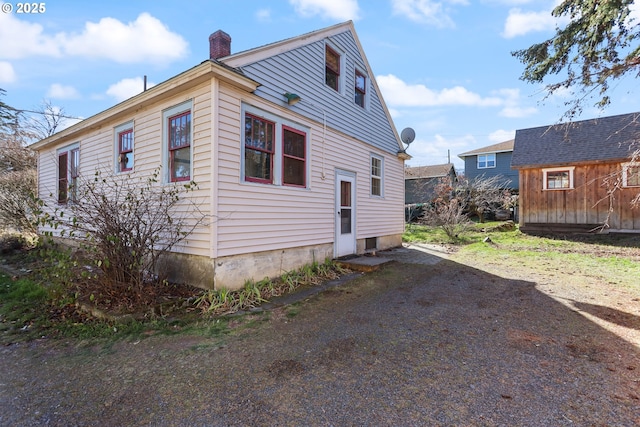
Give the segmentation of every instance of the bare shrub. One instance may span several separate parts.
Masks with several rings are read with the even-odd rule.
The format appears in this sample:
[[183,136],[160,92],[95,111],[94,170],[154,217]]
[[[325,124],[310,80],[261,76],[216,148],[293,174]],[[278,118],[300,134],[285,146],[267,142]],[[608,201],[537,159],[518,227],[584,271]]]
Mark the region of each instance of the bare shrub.
[[454,191],[471,216],[475,215],[481,223],[485,221],[488,212],[493,209],[508,206],[511,202],[511,194],[505,187],[509,181],[505,181],[505,178],[500,176],[493,176],[489,177],[478,177],[474,179],[470,179],[466,177],[460,177],[456,183]]
[[463,233],[468,230],[472,223],[466,214],[464,205],[460,199],[456,196],[456,192],[449,179],[444,178],[439,180],[434,189],[434,193],[436,197],[433,201],[424,205],[424,212],[419,222],[434,227],[441,228],[452,241],[458,240]]
[[64,229],[59,233],[78,240],[90,259],[100,268],[107,283],[111,285],[128,284],[140,289],[145,282],[156,279],[155,274],[158,270],[160,257],[173,249],[187,238],[194,229],[204,223],[206,218],[193,201],[183,196],[197,188],[194,182],[181,185],[162,185],[158,183],[159,168],[147,179],[132,180],[129,176],[104,175],[97,171],[92,179],[80,179],[74,191],[74,197],[64,209],[56,208],[52,214],[42,213],[41,224]]

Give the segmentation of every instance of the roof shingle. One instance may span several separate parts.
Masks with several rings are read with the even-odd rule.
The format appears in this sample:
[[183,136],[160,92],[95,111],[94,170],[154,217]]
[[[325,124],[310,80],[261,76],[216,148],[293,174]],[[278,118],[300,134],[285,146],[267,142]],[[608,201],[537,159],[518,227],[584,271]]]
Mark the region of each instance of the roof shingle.
[[594,163],[600,161],[620,161],[630,158],[640,139],[640,113],[625,114],[562,124],[517,130],[511,164],[512,168],[520,168],[542,166],[559,166],[578,163]]

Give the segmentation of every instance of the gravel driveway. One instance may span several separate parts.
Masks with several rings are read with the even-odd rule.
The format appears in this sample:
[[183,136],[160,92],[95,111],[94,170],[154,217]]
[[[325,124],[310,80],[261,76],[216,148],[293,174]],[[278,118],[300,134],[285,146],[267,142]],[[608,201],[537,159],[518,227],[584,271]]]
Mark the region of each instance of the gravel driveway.
[[[298,303],[238,319],[233,334],[218,339],[205,336],[151,336],[139,341],[118,342],[107,347],[43,341],[0,347],[0,426],[310,426],[470,426],[640,426],[640,320],[632,314],[621,327],[627,335],[584,314],[590,307],[562,303],[576,296],[558,286],[552,292],[543,278],[505,272],[488,272],[459,262],[453,257],[437,260],[431,248],[401,250],[387,255],[400,260]],[[623,291],[615,298],[639,298]]]

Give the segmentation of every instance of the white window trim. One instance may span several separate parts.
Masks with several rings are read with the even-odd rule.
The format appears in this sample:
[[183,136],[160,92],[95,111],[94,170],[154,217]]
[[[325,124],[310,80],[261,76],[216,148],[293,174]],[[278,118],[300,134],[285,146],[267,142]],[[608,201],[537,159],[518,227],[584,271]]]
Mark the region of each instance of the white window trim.
[[[345,95],[346,63],[346,55],[344,51],[328,40],[326,40],[325,43],[340,56],[340,73],[338,81],[338,89],[337,93],[344,96]],[[324,50],[325,54],[323,57],[326,65],[326,46]],[[336,92],[332,88],[331,91]],[[323,75],[324,78],[324,72]]]
[[[114,128],[114,172],[117,174],[124,174],[133,172],[135,169],[135,136],[134,121],[132,120],[115,127]],[[132,169],[127,171],[120,171],[118,158],[119,156],[119,133],[132,129],[133,133],[133,139],[132,154],[133,160],[132,165]]]
[[622,175],[623,187],[628,188],[635,188],[640,187],[640,185],[628,185],[628,169],[631,167],[640,167],[640,162],[628,162],[626,163],[622,163]]
[[[554,191],[558,191],[569,190],[574,189],[574,174],[575,166],[569,166],[567,167],[546,168],[542,169],[543,173],[543,190]],[[562,171],[569,171],[569,188],[550,188],[552,189],[547,188],[547,176],[548,172],[558,172]]]
[[[497,163],[497,158],[496,153],[487,153],[485,154],[481,154],[477,155],[477,169],[486,169],[495,168]],[[487,156],[493,156],[493,166],[487,166],[489,165],[482,167],[480,165],[480,158],[481,156],[485,158],[485,164],[488,164]]]
[[[375,198],[384,198],[384,167],[385,169],[384,161],[384,157],[373,153],[370,154],[369,169],[369,173],[370,177],[369,182],[370,189],[369,193],[370,197]],[[373,175],[371,170],[372,166],[372,160],[373,158],[380,160],[380,176]],[[380,195],[374,195],[372,185],[371,187],[371,182],[373,178],[380,178]]]
[[[262,187],[272,185],[284,188],[298,190],[305,190],[310,188],[311,170],[311,129],[305,126],[282,117],[250,105],[243,102],[241,112],[242,117],[241,124],[241,140],[240,175],[239,179],[241,184],[260,186]],[[245,180],[245,139],[244,135],[245,125],[245,118],[247,113],[274,123],[274,139],[273,180],[271,184],[267,183],[253,182]],[[289,127],[305,134],[305,151],[306,155],[305,162],[305,186],[289,185],[283,184],[283,138],[283,126]]]
[[194,163],[193,165],[194,142],[193,133],[194,121],[193,100],[191,99],[162,111],[162,154],[163,182],[167,184],[172,184],[170,167],[169,162],[168,131],[168,119],[173,116],[189,111],[191,112],[190,147],[190,179],[194,180],[193,169]]

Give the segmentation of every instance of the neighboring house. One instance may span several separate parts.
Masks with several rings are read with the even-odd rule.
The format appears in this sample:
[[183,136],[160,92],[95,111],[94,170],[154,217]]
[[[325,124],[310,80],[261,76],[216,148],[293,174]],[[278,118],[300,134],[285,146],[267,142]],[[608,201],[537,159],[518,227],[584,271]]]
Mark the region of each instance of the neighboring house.
[[405,167],[405,204],[412,204],[428,202],[435,198],[434,188],[443,178],[447,178],[451,183],[455,181],[457,177],[453,163],[446,164],[414,167]]
[[[640,209],[631,207],[631,201],[640,191],[640,164],[629,163],[640,139],[640,112],[564,124],[517,130],[511,167],[518,169],[520,182],[519,221],[521,230],[528,232],[552,232],[589,231],[603,228],[603,224],[608,223],[603,231],[640,232]],[[612,192],[613,197],[607,197]]]
[[514,145],[514,140],[510,140],[466,152],[458,155],[465,163],[465,176],[471,180],[478,178],[489,178],[495,176],[503,177],[505,188],[515,191],[519,189],[518,172],[511,169],[511,162]]
[[239,288],[246,280],[273,277],[311,262],[399,246],[404,226],[404,160],[408,159],[351,21],[296,37],[231,55],[231,37],[220,30],[210,35],[210,59],[142,93],[33,145],[39,154],[38,171],[39,195],[49,204],[63,208],[68,203],[79,203],[68,190],[83,176],[92,177],[97,169],[133,179],[149,176],[161,164],[161,182],[157,185],[176,185],[193,179],[200,186],[192,195],[213,221],[195,230],[165,265],[171,270],[170,278],[209,288]]

